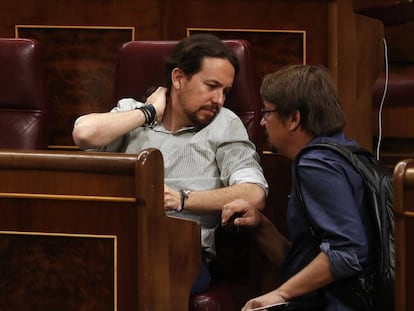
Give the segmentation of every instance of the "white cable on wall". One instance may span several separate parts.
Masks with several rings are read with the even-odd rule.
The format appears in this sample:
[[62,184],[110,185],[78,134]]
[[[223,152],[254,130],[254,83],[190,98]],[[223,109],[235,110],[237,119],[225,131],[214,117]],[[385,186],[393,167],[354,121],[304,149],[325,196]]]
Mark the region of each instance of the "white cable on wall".
[[388,75],[389,69],[388,56],[388,52],[387,43],[385,38],[383,38],[384,48],[385,71],[385,80],[383,93],[379,108],[378,117],[378,137],[376,151],[376,159],[379,160],[380,158],[380,148],[382,137],[382,112],[385,99],[387,93],[389,76]]

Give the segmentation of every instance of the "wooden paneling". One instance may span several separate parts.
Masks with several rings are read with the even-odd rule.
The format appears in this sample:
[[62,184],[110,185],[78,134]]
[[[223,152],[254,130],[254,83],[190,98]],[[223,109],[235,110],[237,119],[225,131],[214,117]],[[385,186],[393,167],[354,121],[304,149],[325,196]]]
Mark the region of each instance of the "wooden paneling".
[[[352,1],[346,0],[329,1],[323,0],[314,1],[302,0],[289,1],[283,0],[268,0],[246,1],[233,0],[223,1],[162,0],[144,1],[125,0],[115,1],[90,1],[74,0],[70,2],[46,0],[31,0],[23,6],[10,0],[0,2],[0,36],[13,37],[15,24],[110,26],[131,26],[136,28],[135,38],[139,40],[157,40],[161,39],[178,40],[186,36],[186,29],[192,27],[209,28],[288,30],[297,30],[306,31],[306,59],[307,63],[322,64],[328,66],[338,83],[339,90],[348,119],[347,134],[359,140],[364,146],[371,148],[372,139],[370,110],[371,94],[374,80],[382,69],[382,25],[379,21],[353,13]],[[66,136],[65,141],[71,141],[70,133],[58,133]],[[289,52],[282,50],[275,52],[274,57]],[[82,112],[96,108],[87,106]],[[107,110],[102,102],[102,111]]]
[[[307,41],[307,46],[306,50],[308,62],[328,65],[328,52],[326,48],[328,43],[328,28],[327,1],[280,1],[258,0],[253,2],[232,0],[228,1],[208,1],[208,5],[203,1],[196,1],[182,0],[178,1],[167,0],[165,6],[166,15],[164,21],[164,30],[165,36],[178,39],[184,36],[186,28],[252,29],[275,30],[301,30],[306,31]],[[276,51],[276,58],[281,51]]]
[[408,22],[396,25],[392,25],[385,27],[384,31],[388,46],[390,62],[405,63],[403,62],[414,64],[414,37],[410,34],[414,32],[414,21]]
[[262,78],[266,74],[277,70],[286,65],[293,64],[306,64],[306,31],[302,30],[277,30],[255,29],[235,29],[197,28],[187,28],[187,35],[199,33],[211,33],[223,40],[242,39],[251,42],[252,52],[255,58],[255,63],[257,74],[260,79],[258,82],[259,86]]
[[14,37],[14,26],[18,24],[43,25],[86,26],[132,26],[137,29],[136,38],[142,40],[158,39],[162,36],[160,23],[161,1],[111,0],[92,0],[88,1],[78,0],[65,1],[59,0],[32,0],[26,1],[23,6],[22,3],[10,0],[0,1],[0,37]]
[[0,285],[0,308],[6,310],[12,308],[16,310],[38,309],[47,310],[79,310],[81,305],[84,309],[107,310],[114,309],[116,302],[115,271],[116,266],[115,237],[71,235],[54,235],[23,233],[24,232],[12,233],[0,233],[1,275],[2,281]]
[[163,207],[163,166],[161,153],[155,149],[142,151],[138,156],[121,154],[70,152],[24,152],[0,151],[0,254],[8,254],[2,257],[0,273],[0,310],[115,310],[119,311],[142,310],[173,310],[180,311],[187,310],[190,289],[199,272],[201,260],[200,241],[200,227],[197,223],[166,217]]

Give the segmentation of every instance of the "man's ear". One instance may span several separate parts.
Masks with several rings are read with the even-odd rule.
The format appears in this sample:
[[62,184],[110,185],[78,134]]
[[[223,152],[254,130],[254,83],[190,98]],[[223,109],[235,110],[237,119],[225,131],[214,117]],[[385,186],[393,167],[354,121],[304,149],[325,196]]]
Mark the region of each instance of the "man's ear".
[[295,112],[292,112],[292,113],[289,118],[290,123],[289,130],[293,132],[297,130],[298,129],[300,125],[301,117],[299,110],[295,110]]
[[178,68],[174,68],[171,73],[171,79],[173,87],[178,90],[181,88],[182,81],[185,77],[185,75],[182,71],[182,70]]

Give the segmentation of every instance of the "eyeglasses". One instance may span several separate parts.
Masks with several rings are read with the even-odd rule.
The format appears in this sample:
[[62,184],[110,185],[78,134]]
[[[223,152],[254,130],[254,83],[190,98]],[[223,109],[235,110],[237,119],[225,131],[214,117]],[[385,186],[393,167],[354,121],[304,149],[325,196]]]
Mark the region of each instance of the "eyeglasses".
[[263,108],[261,109],[262,117],[266,122],[267,120],[267,119],[270,114],[270,113],[279,111],[279,109],[276,109],[266,110]]

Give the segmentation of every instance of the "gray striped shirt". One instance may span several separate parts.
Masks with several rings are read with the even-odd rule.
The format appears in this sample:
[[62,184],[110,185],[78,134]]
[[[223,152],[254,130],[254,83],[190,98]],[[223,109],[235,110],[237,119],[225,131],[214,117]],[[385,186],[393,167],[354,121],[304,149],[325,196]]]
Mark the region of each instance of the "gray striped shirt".
[[[122,152],[135,154],[146,148],[156,148],[160,150],[164,158],[165,183],[175,190],[186,189],[195,191],[216,189],[236,184],[247,183],[259,184],[267,193],[268,189],[254,144],[249,140],[247,132],[240,118],[227,108],[222,108],[214,120],[207,126],[198,131],[193,127],[187,127],[175,132],[167,131],[161,123],[151,127],[139,127],[100,150],[112,152]],[[181,213],[167,212],[170,216],[188,219],[198,222],[201,226],[202,236],[202,245],[205,252],[209,253],[208,257],[214,256],[214,231],[220,220],[220,215],[217,211],[212,213],[188,211],[185,210]],[[143,104],[132,99],[122,99],[111,112],[116,112],[134,109]]]

